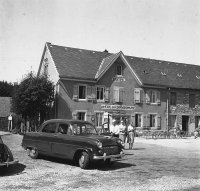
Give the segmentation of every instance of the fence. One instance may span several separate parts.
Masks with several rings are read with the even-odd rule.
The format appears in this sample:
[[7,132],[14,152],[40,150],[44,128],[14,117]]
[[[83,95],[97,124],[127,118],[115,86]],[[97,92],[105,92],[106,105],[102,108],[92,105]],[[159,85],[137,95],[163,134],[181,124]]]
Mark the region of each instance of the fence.
[[192,135],[187,133],[189,132],[181,131],[174,132],[174,131],[158,130],[139,130],[141,131],[136,131],[136,135],[140,137],[149,138],[158,139],[173,138],[182,138],[191,136]]

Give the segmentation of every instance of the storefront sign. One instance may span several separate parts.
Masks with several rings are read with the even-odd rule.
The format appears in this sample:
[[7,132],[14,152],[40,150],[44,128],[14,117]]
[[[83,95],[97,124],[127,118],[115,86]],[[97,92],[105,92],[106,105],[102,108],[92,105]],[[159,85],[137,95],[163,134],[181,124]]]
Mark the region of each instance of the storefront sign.
[[135,106],[120,105],[101,105],[101,109],[104,110],[110,109],[113,110],[134,110],[135,108]]

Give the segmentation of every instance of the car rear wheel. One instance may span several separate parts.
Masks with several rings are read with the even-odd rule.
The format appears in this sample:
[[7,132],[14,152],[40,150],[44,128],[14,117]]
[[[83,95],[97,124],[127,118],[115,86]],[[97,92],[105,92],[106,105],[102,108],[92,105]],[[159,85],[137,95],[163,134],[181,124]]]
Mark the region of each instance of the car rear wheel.
[[88,168],[89,164],[89,156],[87,152],[83,151],[84,152],[81,152],[79,156],[78,161],[80,168],[84,169]]
[[37,149],[35,148],[29,148],[31,149],[27,149],[28,155],[29,156],[33,159],[37,159],[38,158],[38,154],[39,154]]

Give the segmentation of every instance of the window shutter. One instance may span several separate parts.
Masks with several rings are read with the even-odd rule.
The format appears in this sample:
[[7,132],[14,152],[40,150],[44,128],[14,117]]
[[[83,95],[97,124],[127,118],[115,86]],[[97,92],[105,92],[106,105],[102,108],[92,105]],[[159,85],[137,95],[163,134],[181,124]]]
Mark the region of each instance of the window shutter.
[[139,88],[135,88],[134,91],[134,102],[137,103],[141,103],[141,92]]
[[113,101],[114,103],[119,102],[119,88],[118,87],[114,87],[113,96]]
[[142,118],[143,124],[143,128],[146,128],[147,126],[147,115],[143,115]]
[[72,119],[76,120],[77,118],[77,113],[78,112],[74,111],[72,113]]
[[161,125],[161,116],[157,116],[157,128],[160,129]]
[[146,127],[149,128],[150,126],[150,115],[147,115],[146,118]]
[[140,89],[140,103],[144,102],[143,101],[143,91],[144,90]]
[[78,100],[78,85],[74,85],[73,90],[73,100]]
[[150,93],[149,89],[146,93],[146,103],[149,104],[150,102]]
[[157,104],[160,104],[161,103],[160,98],[160,91],[155,92],[157,93],[157,101],[156,99]]
[[93,86],[91,88],[91,96],[94,101],[96,98],[96,88],[97,87]]
[[109,97],[110,89],[108,88],[106,88],[104,94],[104,100],[107,102],[109,102]]
[[87,86],[87,99],[88,101],[92,100],[92,87],[91,86]]

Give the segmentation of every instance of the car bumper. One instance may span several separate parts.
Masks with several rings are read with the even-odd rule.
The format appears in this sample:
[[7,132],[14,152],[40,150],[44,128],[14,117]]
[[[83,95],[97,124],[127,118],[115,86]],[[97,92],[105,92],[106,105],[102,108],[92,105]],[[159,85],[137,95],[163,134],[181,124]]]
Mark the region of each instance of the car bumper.
[[120,159],[126,155],[121,151],[120,154],[114,155],[106,155],[106,153],[105,153],[101,156],[95,156],[97,155],[93,156],[93,160],[102,160],[102,158],[105,162],[106,159],[111,159],[115,160],[116,159]]
[[0,167],[4,166],[8,166],[7,167],[11,165],[17,164],[18,162],[16,159],[15,161],[3,162],[0,163]]

